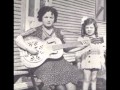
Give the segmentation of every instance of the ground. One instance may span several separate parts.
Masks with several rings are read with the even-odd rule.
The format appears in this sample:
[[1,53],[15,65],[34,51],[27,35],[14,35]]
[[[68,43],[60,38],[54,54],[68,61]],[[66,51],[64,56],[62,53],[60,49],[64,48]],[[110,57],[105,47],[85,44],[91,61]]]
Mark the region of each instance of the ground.
[[[106,80],[102,78],[98,78],[97,81],[97,90],[106,90]],[[77,86],[77,90],[82,90],[82,82],[79,82]],[[32,88],[28,89],[26,90],[35,90]],[[89,90],[92,90],[90,88],[89,86]]]

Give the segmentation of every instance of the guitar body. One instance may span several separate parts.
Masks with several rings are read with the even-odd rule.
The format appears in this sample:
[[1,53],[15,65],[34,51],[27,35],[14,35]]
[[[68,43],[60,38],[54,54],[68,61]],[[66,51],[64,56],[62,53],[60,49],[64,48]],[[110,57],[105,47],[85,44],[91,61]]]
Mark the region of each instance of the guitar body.
[[26,67],[30,68],[34,68],[39,66],[45,62],[48,58],[56,59],[60,58],[63,54],[63,49],[55,50],[53,46],[55,45],[62,44],[61,40],[60,39],[56,37],[54,38],[50,38],[45,41],[38,39],[40,38],[32,37],[28,37],[26,38],[25,39],[25,43],[29,45],[30,46],[32,47],[30,48],[36,48],[37,51],[38,49],[38,54],[36,55],[32,55],[28,52],[21,49],[20,50],[20,54],[22,62]]

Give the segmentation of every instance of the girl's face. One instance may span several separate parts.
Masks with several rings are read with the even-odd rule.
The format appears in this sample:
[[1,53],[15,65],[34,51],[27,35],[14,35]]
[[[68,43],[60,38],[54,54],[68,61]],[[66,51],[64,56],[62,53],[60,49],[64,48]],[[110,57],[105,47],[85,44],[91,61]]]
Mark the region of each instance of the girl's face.
[[88,24],[90,25],[86,25],[85,30],[86,34],[90,36],[94,34],[95,32],[95,28],[93,24]]
[[44,26],[49,28],[49,27],[53,26],[54,22],[54,18],[55,20],[54,15],[55,14],[51,14],[53,13],[49,11],[50,12],[47,12],[43,15],[42,20]]

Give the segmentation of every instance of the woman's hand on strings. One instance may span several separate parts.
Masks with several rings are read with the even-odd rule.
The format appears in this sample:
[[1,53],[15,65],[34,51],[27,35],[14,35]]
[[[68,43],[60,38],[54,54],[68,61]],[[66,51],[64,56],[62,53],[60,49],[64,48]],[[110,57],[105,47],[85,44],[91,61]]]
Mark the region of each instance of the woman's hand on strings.
[[38,53],[38,52],[35,48],[29,47],[27,47],[27,51],[31,54],[33,55],[37,55]]

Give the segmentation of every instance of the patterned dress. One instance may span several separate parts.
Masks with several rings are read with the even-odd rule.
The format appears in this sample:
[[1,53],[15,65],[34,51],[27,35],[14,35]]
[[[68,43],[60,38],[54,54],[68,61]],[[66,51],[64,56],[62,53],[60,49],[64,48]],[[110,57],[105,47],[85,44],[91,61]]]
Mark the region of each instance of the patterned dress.
[[[35,68],[35,70],[34,74],[40,79],[41,79],[45,86],[54,85],[59,85],[66,84],[70,82],[74,83],[72,84],[78,84],[76,83],[84,77],[81,77],[81,73],[77,68],[77,67],[72,65],[64,59],[63,55],[62,57],[56,60],[48,59],[41,65],[39,67]],[[43,40],[44,40],[51,37],[56,37],[60,38],[63,43],[64,43],[62,35],[60,33],[60,29],[54,28],[53,28],[54,30],[52,34],[51,35],[47,35],[47,34],[42,27],[43,26],[40,26],[31,30],[29,30],[26,32],[22,34],[23,38],[27,37],[28,36],[34,36],[39,38]]]
[[99,43],[96,44],[92,43],[91,44],[91,39],[96,37],[88,38],[90,37],[80,37],[79,36],[78,41],[86,40],[88,44],[89,42],[90,45],[89,46],[84,49],[83,48],[82,55],[81,52],[82,51],[78,51],[76,54],[78,55],[76,56],[81,55],[81,58],[82,59],[81,66],[82,69],[101,69],[101,66],[106,63],[105,62],[104,54],[105,46],[102,42],[101,44]]

